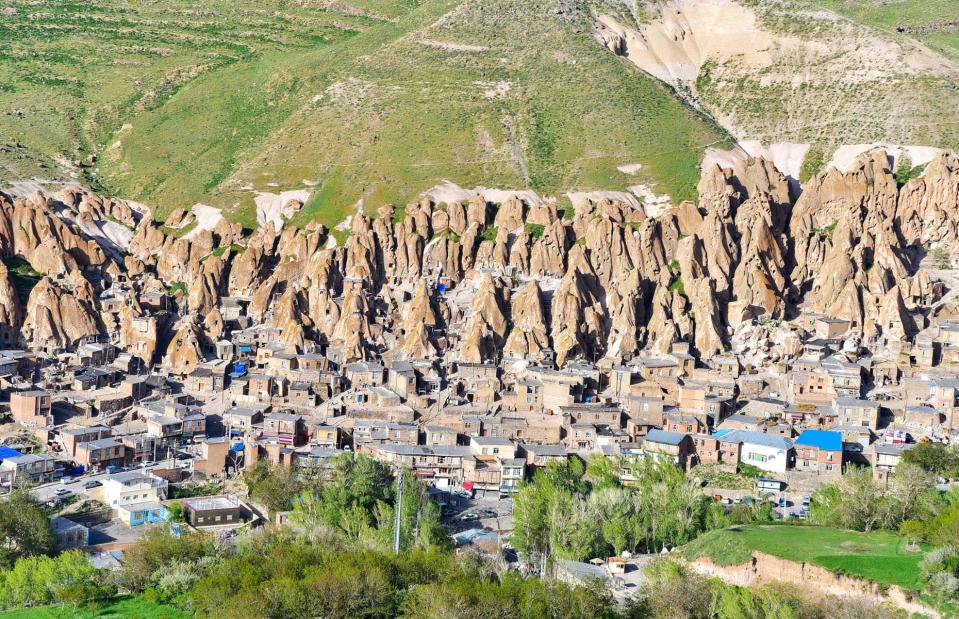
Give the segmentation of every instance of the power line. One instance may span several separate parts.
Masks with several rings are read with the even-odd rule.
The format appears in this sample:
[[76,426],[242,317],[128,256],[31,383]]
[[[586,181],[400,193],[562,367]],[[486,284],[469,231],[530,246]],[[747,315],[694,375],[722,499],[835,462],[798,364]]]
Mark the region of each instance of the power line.
[[399,555],[400,551],[402,512],[403,490],[403,478],[404,470],[402,464],[397,468],[399,468],[397,480],[397,493],[396,512],[394,532],[394,553]]

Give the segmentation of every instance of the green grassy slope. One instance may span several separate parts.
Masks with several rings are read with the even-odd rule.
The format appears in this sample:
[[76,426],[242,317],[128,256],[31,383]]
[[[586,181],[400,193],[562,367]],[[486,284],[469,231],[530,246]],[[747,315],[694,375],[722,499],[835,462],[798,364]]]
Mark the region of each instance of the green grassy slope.
[[[91,152],[106,152],[117,130],[140,114],[164,107],[183,86],[200,77],[271,55],[315,48],[348,37],[378,20],[331,11],[288,9],[280,0],[206,0],[199,2],[168,0],[146,3],[132,3],[116,0],[14,0],[4,5],[16,13],[0,15],[0,111],[0,133],[7,142],[0,158],[10,174],[53,176],[64,171],[55,161],[62,155],[67,162],[83,158]],[[214,99],[207,105],[219,107]]]
[[[7,178],[77,174],[68,164],[96,152],[98,161],[84,170],[87,178],[108,191],[158,206],[160,214],[200,201],[228,208],[239,221],[252,222],[252,191],[303,188],[304,179],[317,184],[307,215],[333,223],[361,197],[373,208],[385,201],[404,201],[444,178],[463,184],[507,185],[551,191],[572,188],[618,188],[645,181],[677,199],[694,197],[702,146],[725,138],[711,123],[686,108],[667,89],[608,53],[592,40],[586,8],[556,0],[368,0],[344,2],[265,0],[160,0],[145,4],[120,0],[10,0],[16,15],[0,17],[0,108],[23,113],[0,115],[0,136],[11,136],[10,152],[0,152]],[[627,163],[645,164],[639,178],[622,175],[615,167]]]
[[771,525],[767,526],[752,525],[710,532],[681,549],[682,556],[691,559],[706,555],[719,565],[731,565],[745,562],[754,550],[793,561],[813,563],[835,572],[857,576],[884,585],[896,585],[913,590],[921,590],[921,578],[918,564],[922,557],[922,553],[905,550],[906,540],[901,536],[884,531],[864,533],[825,527]]
[[174,607],[153,602],[137,597],[124,597],[120,596],[94,609],[52,606],[26,609],[7,612],[0,612],[0,616],[4,619],[116,619],[125,618],[148,619],[185,619],[191,615]]
[[903,28],[901,34],[911,37],[940,52],[959,60],[959,25],[952,23],[959,20],[959,3],[952,0],[898,0],[891,2],[883,0],[815,0],[817,4],[863,24],[881,29],[887,32],[900,34],[897,28]]

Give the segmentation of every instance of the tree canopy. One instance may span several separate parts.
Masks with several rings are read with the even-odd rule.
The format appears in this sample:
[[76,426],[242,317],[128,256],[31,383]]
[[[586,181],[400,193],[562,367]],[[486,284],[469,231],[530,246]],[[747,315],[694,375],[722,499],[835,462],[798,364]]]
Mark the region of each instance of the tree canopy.
[[29,492],[22,490],[16,490],[4,501],[0,502],[0,529],[4,542],[0,547],[0,567],[12,567],[18,558],[52,553],[56,545],[54,533],[48,516]]

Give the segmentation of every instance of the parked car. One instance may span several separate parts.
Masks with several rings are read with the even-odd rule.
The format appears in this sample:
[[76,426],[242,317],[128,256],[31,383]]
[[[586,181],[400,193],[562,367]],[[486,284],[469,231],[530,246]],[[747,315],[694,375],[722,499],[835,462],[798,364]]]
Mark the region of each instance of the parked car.
[[84,489],[90,489],[102,486],[102,482],[95,480],[91,480],[84,483],[83,486]]
[[459,490],[454,493],[456,497],[468,499],[472,498],[472,494],[470,492],[463,490]]
[[479,519],[478,515],[474,513],[468,513],[461,515],[460,518],[463,521],[474,521]]
[[59,497],[63,497],[72,494],[71,490],[64,488],[62,488],[57,490],[55,494]]
[[482,512],[484,517],[491,518],[498,516],[497,512],[491,509],[486,509]]
[[121,472],[123,470],[122,467],[112,465],[105,467],[105,472],[112,475],[113,474]]
[[60,482],[62,484],[67,484],[72,482],[73,481],[73,477],[64,475],[66,476],[61,477]]

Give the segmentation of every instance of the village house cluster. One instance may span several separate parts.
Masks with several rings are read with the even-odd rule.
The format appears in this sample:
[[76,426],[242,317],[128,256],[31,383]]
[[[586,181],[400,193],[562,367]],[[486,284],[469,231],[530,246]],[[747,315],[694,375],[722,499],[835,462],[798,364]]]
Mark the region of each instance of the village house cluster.
[[[861,354],[845,345],[850,322],[811,312],[781,326],[797,336],[803,348],[793,361],[752,368],[732,352],[698,364],[685,343],[674,343],[671,352],[593,363],[574,359],[556,369],[550,349],[520,363],[468,363],[390,357],[345,363],[336,349],[301,353],[281,340],[276,328],[251,324],[244,314],[248,299],[228,298],[224,304],[229,329],[205,362],[181,373],[162,366],[139,372],[129,352],[108,341],[87,341],[72,350],[0,350],[0,380],[10,417],[25,444],[0,448],[0,490],[41,486],[61,479],[106,473],[83,490],[129,527],[166,519],[170,483],[232,475],[262,460],[314,474],[327,475],[332,457],[359,452],[411,471],[438,489],[505,497],[549,461],[600,454],[621,462],[623,479],[630,480],[630,463],[654,455],[686,470],[704,465],[734,472],[748,464],[782,485],[807,486],[836,479],[848,462],[871,465],[876,478],[887,481],[902,454],[918,441],[947,439],[955,430],[959,376],[949,369],[959,349],[959,323],[939,322],[918,335],[913,346],[885,356]],[[191,526],[241,524],[241,501],[223,495],[183,502]],[[62,522],[66,544],[77,544],[82,535]],[[154,301],[159,309],[177,301],[164,297]],[[864,386],[875,385],[867,398]]]

